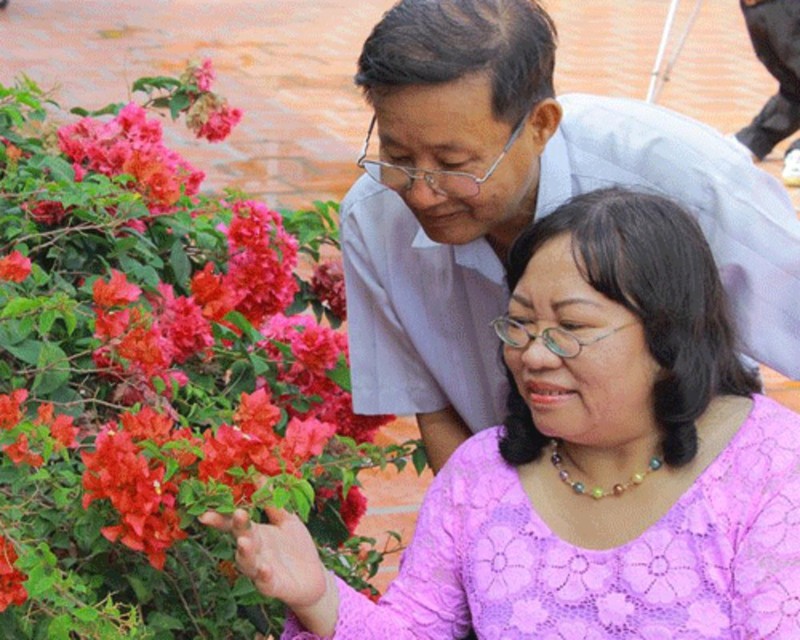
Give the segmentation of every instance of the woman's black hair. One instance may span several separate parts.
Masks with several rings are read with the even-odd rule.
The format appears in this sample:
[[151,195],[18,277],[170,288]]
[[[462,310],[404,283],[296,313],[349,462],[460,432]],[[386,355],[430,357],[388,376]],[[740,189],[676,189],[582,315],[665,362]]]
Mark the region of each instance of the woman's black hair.
[[[648,349],[662,369],[653,391],[655,416],[662,431],[661,446],[665,463],[676,467],[687,463],[696,456],[698,444],[695,420],[704,413],[713,398],[721,394],[750,396],[761,388],[757,372],[745,366],[740,357],[733,323],[714,257],[697,222],[679,205],[665,197],[613,187],[577,196],[525,229],[512,245],[507,262],[507,282],[513,292],[533,255],[548,241],[564,234],[570,236],[575,263],[587,283],[611,300],[624,306],[641,320]],[[548,440],[538,429],[509,372],[511,387],[507,405],[508,413],[499,447],[504,459],[515,466],[537,459]]]

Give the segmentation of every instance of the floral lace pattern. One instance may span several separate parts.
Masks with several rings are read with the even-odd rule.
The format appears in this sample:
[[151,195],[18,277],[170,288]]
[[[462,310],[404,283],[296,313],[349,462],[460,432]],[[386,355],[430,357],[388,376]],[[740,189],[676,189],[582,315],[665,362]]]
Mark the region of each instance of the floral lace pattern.
[[[631,542],[615,549],[591,550],[576,547],[555,536],[533,510],[514,469],[503,463],[496,446],[500,427],[481,432],[464,444],[433,482],[421,511],[414,539],[404,556],[400,574],[377,605],[340,583],[339,619],[334,637],[360,639],[461,638],[472,625],[479,639],[607,640],[800,639],[800,417],[765,396],[756,396],[751,414],[731,442],[664,517]],[[283,638],[314,638],[291,621]]]

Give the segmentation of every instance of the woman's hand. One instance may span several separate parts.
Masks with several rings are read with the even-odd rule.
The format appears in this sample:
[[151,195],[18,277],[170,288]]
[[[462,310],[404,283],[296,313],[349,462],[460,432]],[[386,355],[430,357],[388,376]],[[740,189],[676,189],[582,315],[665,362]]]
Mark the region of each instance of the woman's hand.
[[252,522],[246,511],[239,509],[231,516],[225,516],[215,512],[207,512],[200,516],[200,522],[215,529],[232,533],[236,542],[236,562],[240,571],[252,580],[256,587],[263,595],[279,599],[292,609],[306,629],[321,636],[332,635],[337,619],[338,595],[320,560],[314,543],[306,527],[298,517],[285,511],[266,507],[265,511],[271,524],[260,524]]

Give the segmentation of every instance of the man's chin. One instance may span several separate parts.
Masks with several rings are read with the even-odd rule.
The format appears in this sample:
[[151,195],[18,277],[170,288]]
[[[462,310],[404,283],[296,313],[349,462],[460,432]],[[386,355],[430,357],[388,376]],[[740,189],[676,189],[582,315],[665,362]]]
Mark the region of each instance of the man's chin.
[[446,228],[442,227],[433,227],[423,226],[424,233],[433,241],[441,244],[452,245],[461,245],[470,243],[479,238],[483,235],[480,231],[467,228],[465,225],[454,225]]

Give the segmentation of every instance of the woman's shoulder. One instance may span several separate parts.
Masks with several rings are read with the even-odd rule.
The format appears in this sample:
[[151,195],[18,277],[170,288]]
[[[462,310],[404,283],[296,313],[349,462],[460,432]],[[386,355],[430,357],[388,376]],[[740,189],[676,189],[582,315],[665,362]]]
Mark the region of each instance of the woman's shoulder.
[[765,480],[772,476],[790,473],[797,474],[800,467],[800,415],[768,396],[757,394],[753,396],[752,407],[743,424],[724,452],[728,463],[725,467],[732,466],[755,482],[757,476],[762,476]]
[[471,466],[476,463],[493,464],[501,463],[502,459],[499,449],[499,442],[502,437],[504,426],[495,426],[475,433],[459,446],[450,458],[457,464]]
[[751,439],[766,440],[772,446],[778,446],[791,449],[800,452],[800,414],[772,398],[765,395],[757,394],[753,396],[753,407],[746,420],[744,434],[746,438]]

